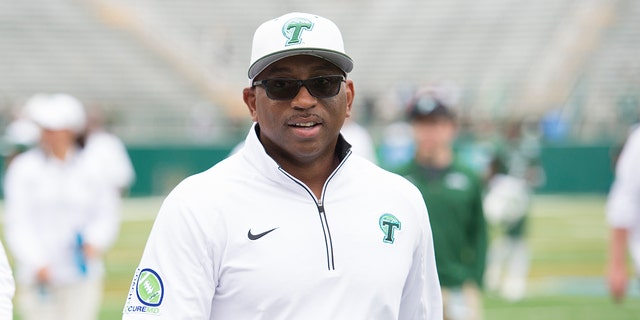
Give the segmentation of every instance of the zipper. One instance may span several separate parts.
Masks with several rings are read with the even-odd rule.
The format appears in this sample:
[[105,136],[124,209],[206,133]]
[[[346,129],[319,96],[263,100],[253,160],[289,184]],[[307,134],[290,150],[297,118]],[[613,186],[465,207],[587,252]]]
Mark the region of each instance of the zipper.
[[323,230],[324,237],[327,257],[327,266],[328,270],[335,270],[332,240],[328,222],[326,216],[323,203],[316,203]]
[[329,177],[323,188],[322,197],[319,201],[310,189],[302,182],[288,173],[283,168],[279,167],[279,170],[286,176],[297,184],[304,188],[311,197],[315,204],[318,211],[320,222],[322,227],[326,251],[327,262],[327,266],[328,270],[335,270],[334,260],[333,253],[333,246],[328,222],[326,216],[323,203],[324,193],[327,184],[333,174]]
[[304,188],[311,197],[316,205],[318,211],[319,217],[323,232],[326,251],[327,263],[327,267],[329,271],[335,270],[335,266],[332,239],[324,206],[324,197],[326,190],[328,184],[335,175],[337,171],[341,168],[351,153],[351,151],[349,151],[336,168],[327,179],[323,187],[321,195],[321,199],[317,199],[312,191],[301,181],[291,175],[281,167],[277,167],[282,173],[297,184]]

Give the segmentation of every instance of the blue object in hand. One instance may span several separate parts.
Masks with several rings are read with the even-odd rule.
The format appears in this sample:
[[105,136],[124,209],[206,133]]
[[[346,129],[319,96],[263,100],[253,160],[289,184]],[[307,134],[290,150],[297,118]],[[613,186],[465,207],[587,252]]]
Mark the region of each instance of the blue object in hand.
[[77,233],[76,238],[75,259],[80,272],[83,276],[87,274],[87,268],[86,259],[83,248],[83,238],[81,233]]

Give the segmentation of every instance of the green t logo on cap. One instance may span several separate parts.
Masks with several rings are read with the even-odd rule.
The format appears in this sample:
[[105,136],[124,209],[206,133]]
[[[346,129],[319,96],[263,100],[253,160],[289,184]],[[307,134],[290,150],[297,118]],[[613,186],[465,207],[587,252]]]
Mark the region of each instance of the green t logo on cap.
[[301,35],[303,30],[312,30],[314,24],[309,20],[305,18],[294,18],[289,20],[283,25],[282,30],[283,34],[288,40],[285,45],[286,46],[302,43],[302,39]]

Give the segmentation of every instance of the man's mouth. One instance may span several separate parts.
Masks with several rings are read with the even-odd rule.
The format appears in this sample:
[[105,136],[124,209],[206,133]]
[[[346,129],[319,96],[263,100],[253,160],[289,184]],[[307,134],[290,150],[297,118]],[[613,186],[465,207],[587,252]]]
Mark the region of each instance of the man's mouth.
[[296,123],[290,124],[290,126],[304,128],[310,128],[315,126],[319,124],[318,122],[302,122],[300,123]]

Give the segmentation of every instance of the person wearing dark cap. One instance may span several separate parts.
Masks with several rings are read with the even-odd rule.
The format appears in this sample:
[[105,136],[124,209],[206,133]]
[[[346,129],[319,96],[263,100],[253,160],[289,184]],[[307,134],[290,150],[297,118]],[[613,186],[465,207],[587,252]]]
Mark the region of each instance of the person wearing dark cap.
[[243,90],[243,98],[254,122],[241,149],[208,170],[185,179],[166,198],[156,219],[124,306],[124,319],[442,319],[442,303],[428,214],[419,190],[404,178],[384,170],[351,151],[351,146],[339,132],[349,115],[354,99],[354,82],[347,77],[354,63],[344,50],[341,33],[334,23],[316,15],[294,12],[263,23],[255,32],[249,71],[250,86]]
[[445,102],[438,90],[424,89],[415,94],[408,104],[407,117],[413,129],[415,145],[415,154],[413,160],[398,171],[416,185],[421,191],[429,213],[433,235],[438,273],[442,291],[445,319],[480,319],[482,315],[481,291],[487,245],[487,231],[482,209],[482,182],[472,169],[467,167],[457,160],[454,148],[454,142],[457,136],[456,115],[452,105]]

